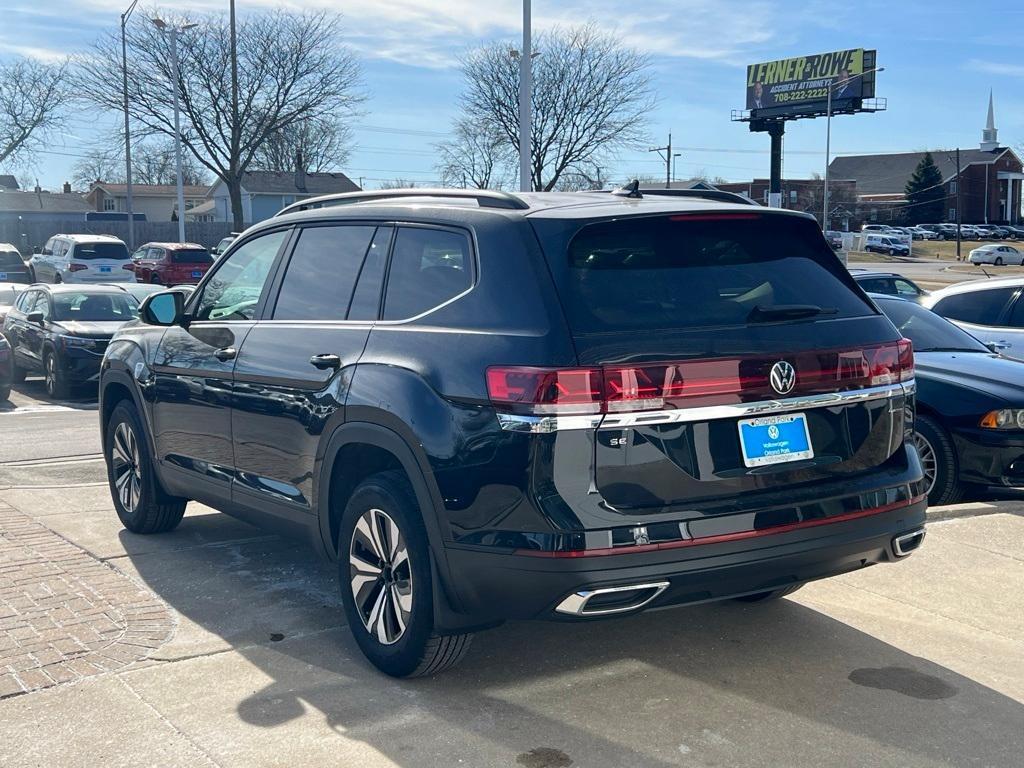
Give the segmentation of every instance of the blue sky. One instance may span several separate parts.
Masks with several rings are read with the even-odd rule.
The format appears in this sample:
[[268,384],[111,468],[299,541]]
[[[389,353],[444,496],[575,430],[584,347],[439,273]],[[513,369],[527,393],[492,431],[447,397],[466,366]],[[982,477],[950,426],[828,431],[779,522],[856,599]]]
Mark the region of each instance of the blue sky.
[[[533,0],[535,29],[590,20],[650,55],[659,103],[650,120],[652,146],[664,143],[670,128],[680,156],[676,175],[683,179],[699,172],[734,180],[768,176],[767,138],[729,120],[730,110],[743,106],[746,63],[853,47],[877,48],[881,67],[877,92],[888,99],[888,112],[833,119],[833,153],[886,152],[978,145],[990,87],[994,90],[1000,141],[1006,146],[1024,145],[1024,62],[1019,37],[1024,27],[1024,5],[1017,1],[880,0],[834,3],[817,0]],[[521,0],[236,0],[240,14],[271,7],[328,8],[344,15],[347,42],[361,58],[369,99],[355,129],[356,147],[345,171],[369,187],[396,177],[426,182],[435,181],[433,144],[444,138],[454,115],[462,81],[457,68],[459,54],[477,43],[519,36]],[[104,31],[116,29],[124,0],[0,0],[0,58],[18,54],[49,58],[84,50]],[[119,115],[92,115],[87,106],[76,107],[64,130],[31,172],[44,187],[57,188],[69,175],[75,160]],[[788,124],[784,175],[803,178],[823,168],[825,121],[806,120]],[[609,163],[608,178],[664,173],[654,154],[638,151],[622,153]],[[228,0],[177,0],[172,7],[194,11],[226,11]]]

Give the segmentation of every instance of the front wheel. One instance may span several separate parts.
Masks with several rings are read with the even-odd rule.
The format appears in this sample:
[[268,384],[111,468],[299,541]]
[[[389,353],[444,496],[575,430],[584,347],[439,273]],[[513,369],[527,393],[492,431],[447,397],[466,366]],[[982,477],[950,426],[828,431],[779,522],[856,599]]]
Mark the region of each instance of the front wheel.
[[897,250],[893,248],[890,248],[888,252],[890,256],[896,256],[897,254]]
[[404,475],[399,472],[390,471],[373,475],[358,486],[349,500],[342,515],[339,533],[339,579],[343,603],[350,629],[363,654],[382,672],[395,677],[419,677],[443,671],[460,661],[469,647],[472,634],[442,635],[435,633],[431,557],[425,526],[412,489]]
[[124,400],[115,407],[106,426],[104,452],[107,468],[109,486],[117,515],[126,529],[137,534],[163,533],[174,529],[183,517],[187,500],[167,495],[160,486],[154,471],[139,417],[134,405]]
[[943,427],[932,417],[924,415],[917,415],[915,425],[916,430],[914,440],[921,462],[924,473],[925,489],[929,505],[934,506],[957,503],[963,498],[964,488],[958,477],[958,464],[954,445]]
[[1002,266],[1003,264],[1003,259],[1000,257],[996,257],[994,264],[996,266]]
[[44,356],[44,374],[45,386],[47,393],[52,399],[61,400],[67,399],[70,394],[70,384],[55,351],[49,350]]

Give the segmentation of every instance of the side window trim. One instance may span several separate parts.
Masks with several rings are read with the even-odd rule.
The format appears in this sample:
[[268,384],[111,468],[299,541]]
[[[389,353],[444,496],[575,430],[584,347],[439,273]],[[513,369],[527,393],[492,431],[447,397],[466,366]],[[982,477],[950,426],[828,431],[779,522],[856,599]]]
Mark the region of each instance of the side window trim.
[[[377,299],[377,307],[374,317],[370,320],[345,320],[349,322],[359,324],[368,322],[373,323],[380,322],[382,317],[384,298],[386,294],[387,278],[390,267],[391,259],[396,237],[399,227],[392,223],[386,223],[378,226],[374,235],[374,239],[381,230],[385,228],[389,229],[389,236],[384,258],[384,267]],[[356,278],[355,285],[346,310],[346,318],[351,313],[354,300],[369,258],[369,249],[367,250]]]
[[207,272],[197,289],[193,293],[186,305],[186,310],[190,323],[203,324],[250,323],[263,318],[271,288],[275,285],[281,273],[280,267],[283,255],[290,252],[295,240],[295,225],[288,225],[262,230],[243,240],[240,238],[232,243],[231,256],[239,248],[258,238],[283,231],[288,233],[274,258],[258,302],[254,308],[253,320],[203,320],[193,319],[193,312],[201,303],[203,294],[212,277],[228,260],[227,255],[218,258]]
[[[432,224],[417,222],[403,222],[399,221],[394,223],[394,230],[391,240],[382,288],[377,323],[381,325],[399,325],[416,321],[464,297],[476,288],[480,276],[479,249],[475,231],[471,228],[452,225]],[[390,279],[395,247],[399,233],[402,228],[412,229],[414,228],[454,232],[466,237],[470,250],[469,266],[471,270],[469,287],[451,298],[412,317],[395,320],[384,320],[383,316]]]

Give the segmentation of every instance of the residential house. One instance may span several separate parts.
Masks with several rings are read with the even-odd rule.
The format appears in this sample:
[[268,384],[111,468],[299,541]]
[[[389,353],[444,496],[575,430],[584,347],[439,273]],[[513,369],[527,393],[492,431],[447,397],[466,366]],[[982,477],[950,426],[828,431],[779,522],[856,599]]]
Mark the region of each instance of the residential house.
[[[177,220],[177,185],[132,184],[132,209],[135,214],[144,214],[147,221],[162,222]],[[114,184],[98,181],[93,183],[86,197],[93,211],[108,212],[127,212],[127,184]],[[190,209],[205,202],[211,187],[203,185],[184,185],[184,191],[186,217]]]
[[0,174],[0,191],[20,191],[20,186],[14,175],[8,174]]
[[[993,99],[990,93],[987,121],[979,148],[959,149],[960,169],[957,173],[957,151],[953,149],[932,150],[931,154],[942,175],[945,195],[944,219],[954,223],[957,219],[957,194],[959,185],[960,213],[962,223],[1021,223],[1024,219],[1021,208],[1024,171],[1021,158],[1011,149],[999,146],[995,125]],[[906,208],[905,186],[926,153],[922,151],[890,154],[843,156],[835,158],[829,166],[831,176],[856,180],[858,207],[867,221],[900,221]]]
[[[329,194],[360,191],[360,187],[343,173],[322,173],[251,171],[243,175],[241,183],[243,213],[246,224],[253,224],[272,217],[284,207],[302,199]],[[218,181],[208,194],[214,202],[214,221],[232,221],[231,202],[227,187],[222,181]]]
[[91,209],[89,204],[80,193],[70,193],[70,186],[65,184],[65,191],[61,193],[48,192],[37,187],[34,191],[0,191],[0,222],[4,223],[21,220],[41,221],[58,219],[64,221],[85,221],[87,212]]

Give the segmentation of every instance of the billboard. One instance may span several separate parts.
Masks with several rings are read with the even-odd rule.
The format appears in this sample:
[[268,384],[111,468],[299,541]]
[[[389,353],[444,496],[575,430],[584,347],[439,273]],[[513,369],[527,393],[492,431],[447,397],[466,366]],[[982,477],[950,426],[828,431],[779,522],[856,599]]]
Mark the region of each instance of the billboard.
[[859,108],[861,100],[874,97],[875,51],[857,48],[753,64],[747,67],[747,95],[746,108],[751,111],[751,118],[814,115],[825,112],[829,89],[832,89],[832,104],[834,112]]

